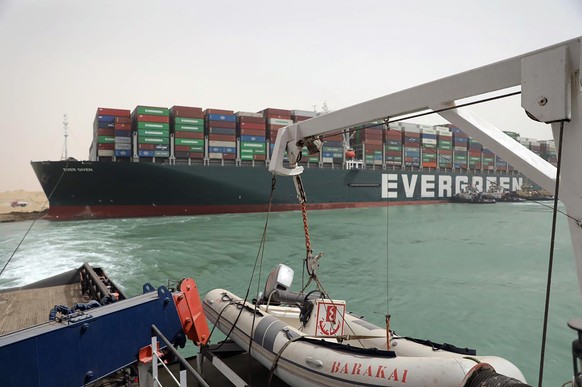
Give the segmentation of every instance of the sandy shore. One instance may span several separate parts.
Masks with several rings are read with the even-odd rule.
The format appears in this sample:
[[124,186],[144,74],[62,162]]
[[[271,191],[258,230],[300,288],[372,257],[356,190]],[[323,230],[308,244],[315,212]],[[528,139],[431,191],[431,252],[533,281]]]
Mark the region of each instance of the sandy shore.
[[[0,222],[8,222],[24,220],[35,219],[40,216],[42,219],[48,210],[48,202],[44,192],[30,192],[28,191],[18,190],[14,191],[0,192]],[[11,203],[14,201],[26,202],[26,206],[20,207],[22,206],[12,207]]]

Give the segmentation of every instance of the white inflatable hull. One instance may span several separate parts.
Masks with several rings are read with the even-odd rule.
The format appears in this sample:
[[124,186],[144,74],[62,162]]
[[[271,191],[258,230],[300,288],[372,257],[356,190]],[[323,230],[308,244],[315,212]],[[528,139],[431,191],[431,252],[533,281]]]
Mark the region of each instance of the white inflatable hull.
[[[353,335],[380,336],[376,338],[349,341],[349,346],[339,345],[335,339],[309,339],[309,330],[300,331],[299,309],[292,307],[261,307],[258,314],[254,313],[255,306],[247,302],[246,307],[242,307],[242,300],[226,290],[216,289],[207,294],[203,302],[204,311],[208,319],[226,335],[232,330],[229,337],[242,348],[247,350],[252,336],[251,356],[270,370],[276,362],[273,373],[291,386],[406,386],[417,387],[440,386],[460,387],[467,373],[481,361],[493,366],[497,372],[517,379],[525,383],[525,379],[519,369],[507,360],[497,357],[476,357],[440,350],[396,336],[391,337],[391,352],[386,351],[385,329],[378,328],[354,316],[345,315],[347,330],[344,334]],[[362,346],[383,349],[357,353],[348,348]]]

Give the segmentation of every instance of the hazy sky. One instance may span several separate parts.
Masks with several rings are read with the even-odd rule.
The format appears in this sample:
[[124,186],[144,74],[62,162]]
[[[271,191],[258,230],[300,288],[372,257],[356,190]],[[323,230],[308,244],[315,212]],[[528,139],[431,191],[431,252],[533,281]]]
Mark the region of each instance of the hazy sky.
[[[272,1],[158,1],[0,0],[0,191],[20,189],[41,190],[30,165],[30,160],[59,160],[63,150],[63,114],[67,113],[69,125],[69,156],[87,160],[96,108],[103,107],[132,109],[137,105],[165,106],[182,105],[253,111],[269,107],[310,110],[326,101],[330,109],[334,110],[582,35],[582,0],[398,1]],[[519,131],[523,136],[546,139],[551,137],[549,129],[529,121],[519,109],[519,97],[481,110],[491,122],[507,130]]]

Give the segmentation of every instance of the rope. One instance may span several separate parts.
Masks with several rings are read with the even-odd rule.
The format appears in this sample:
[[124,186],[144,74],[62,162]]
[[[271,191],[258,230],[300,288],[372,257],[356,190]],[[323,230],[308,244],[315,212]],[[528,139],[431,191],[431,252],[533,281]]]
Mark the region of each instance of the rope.
[[[247,301],[257,266],[260,265],[259,272],[261,271],[262,265],[262,259],[264,252],[268,225],[276,184],[276,175],[273,174],[271,185],[271,190],[268,207],[267,214],[259,248],[251,274],[245,296],[242,305]],[[220,348],[230,336],[240,317],[244,308],[240,307],[239,313],[227,335],[226,336],[224,341],[216,347],[216,349]],[[209,335],[208,341],[209,341],[215,329],[218,324],[222,314],[222,311],[221,311]],[[253,320],[253,327],[251,331],[251,335],[254,328],[254,318]],[[252,341],[252,338],[249,345],[249,348]],[[256,303],[255,305],[255,311],[256,309]],[[250,348],[249,353],[250,355]]]
[[32,222],[27,230],[10,256],[0,271],[0,278],[26,238],[32,228],[36,222],[36,221],[40,219],[42,215],[42,211],[44,210],[46,206],[49,202],[60,183],[64,175],[65,171],[69,164],[68,159],[62,172],[53,189],[49,195],[48,195],[47,199],[41,208],[36,218]]
[[540,357],[540,369],[539,373],[538,386],[542,387],[543,383],[543,377],[545,354],[547,335],[549,310],[552,276],[554,256],[555,246],[555,237],[556,231],[558,199],[560,183],[560,178],[562,155],[563,132],[564,128],[564,121],[561,121],[560,126],[560,130],[558,151],[558,155],[555,186],[554,208],[552,220],[552,224],[550,250],[548,266],[548,271],[545,302],[541,350]]

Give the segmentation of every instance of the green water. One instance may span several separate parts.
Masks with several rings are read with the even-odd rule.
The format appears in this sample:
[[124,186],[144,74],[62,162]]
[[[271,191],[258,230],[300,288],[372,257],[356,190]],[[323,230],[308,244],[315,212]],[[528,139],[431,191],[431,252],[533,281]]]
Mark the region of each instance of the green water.
[[[537,386],[551,224],[551,210],[535,204],[498,203],[493,205],[468,205],[458,204],[323,211],[309,212],[309,221],[312,247],[315,252],[326,252],[321,261],[320,279],[331,297],[347,300],[349,310],[381,326],[387,309],[392,316],[392,328],[400,335],[419,337],[477,349],[479,355],[499,355],[515,363],[524,373],[530,384]],[[213,288],[226,288],[242,296],[250,286],[252,295],[256,294],[259,273],[261,289],[268,272],[278,263],[286,263],[295,270],[294,289],[301,287],[301,262],[305,255],[305,242],[300,212],[271,213],[261,271],[257,270],[253,284],[249,284],[267,214],[255,214],[65,222],[38,221],[0,279],[1,288],[18,286],[77,267],[86,261],[102,267],[130,295],[139,294],[145,281],[157,286],[189,275],[196,280],[202,294]],[[544,380],[545,386],[560,386],[572,377],[570,343],[576,335],[566,325],[567,320],[582,315],[574,262],[565,219],[561,215],[558,226]],[[2,266],[31,223],[0,224],[0,258]]]

